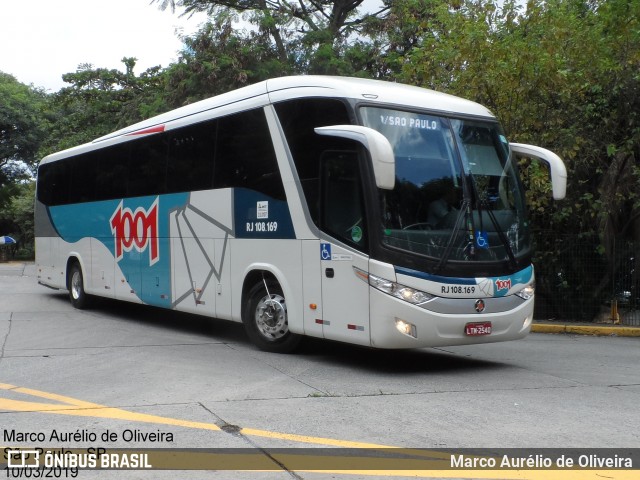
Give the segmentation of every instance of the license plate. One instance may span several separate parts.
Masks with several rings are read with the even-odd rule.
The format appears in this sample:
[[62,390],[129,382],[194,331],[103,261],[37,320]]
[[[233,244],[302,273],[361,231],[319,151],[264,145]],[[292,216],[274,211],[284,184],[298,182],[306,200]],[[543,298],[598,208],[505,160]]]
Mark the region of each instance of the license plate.
[[491,322],[481,322],[477,323],[467,323],[465,326],[465,332],[467,336],[478,336],[487,335],[491,334],[492,326]]

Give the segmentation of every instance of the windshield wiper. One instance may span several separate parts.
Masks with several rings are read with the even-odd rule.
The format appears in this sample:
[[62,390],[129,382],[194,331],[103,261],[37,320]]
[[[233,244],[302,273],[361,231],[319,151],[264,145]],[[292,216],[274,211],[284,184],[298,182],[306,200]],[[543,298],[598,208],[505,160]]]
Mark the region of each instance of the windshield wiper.
[[487,213],[499,238],[505,249],[509,258],[509,263],[511,268],[515,269],[517,264],[513,250],[509,241],[497,220],[487,200],[486,195],[481,195],[479,191],[475,177],[471,174],[469,178],[473,193],[476,199],[478,207],[479,218],[481,225],[481,232],[482,228],[483,206]]
[[444,252],[438,264],[434,270],[434,274],[438,274],[444,267],[447,263],[451,254],[455,242],[458,236],[464,216],[469,215],[470,201],[468,198],[464,198],[461,207],[456,218],[456,221]]
[[509,258],[510,265],[514,270],[517,265],[514,253],[510,243],[504,232],[500,226],[493,212],[490,208],[486,199],[481,199],[479,203],[484,206],[489,217],[494,227],[496,232],[506,251]]

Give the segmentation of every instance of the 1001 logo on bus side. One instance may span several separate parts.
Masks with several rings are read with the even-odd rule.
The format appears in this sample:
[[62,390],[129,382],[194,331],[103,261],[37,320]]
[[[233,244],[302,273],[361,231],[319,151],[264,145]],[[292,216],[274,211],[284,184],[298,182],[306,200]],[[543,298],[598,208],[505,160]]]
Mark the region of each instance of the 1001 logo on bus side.
[[115,253],[116,261],[122,259],[124,252],[128,252],[135,248],[138,252],[142,252],[149,248],[149,266],[155,264],[159,259],[158,220],[158,196],[148,210],[138,206],[134,212],[129,207],[123,208],[123,201],[121,201],[110,219],[111,231],[114,236],[115,244]]

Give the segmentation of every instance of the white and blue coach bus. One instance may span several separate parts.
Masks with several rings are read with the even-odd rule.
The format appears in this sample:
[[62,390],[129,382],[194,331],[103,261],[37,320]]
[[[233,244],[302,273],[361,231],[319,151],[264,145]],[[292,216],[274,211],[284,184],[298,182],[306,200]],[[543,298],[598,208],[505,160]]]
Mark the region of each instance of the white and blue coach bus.
[[44,158],[38,169],[36,212],[36,260],[39,283],[68,291],[74,307],[84,308],[92,296],[107,297],[242,322],[250,339],[265,351],[290,352],[304,335],[381,348],[408,348],[494,342],[522,338],[529,332],[533,317],[534,273],[531,263],[531,237],[515,155],[521,155],[549,162],[555,199],[564,197],[567,173],[559,156],[539,147],[508,143],[495,117],[485,107],[467,100],[411,86],[351,78],[300,76],[272,79],[168,112],[82,145]]

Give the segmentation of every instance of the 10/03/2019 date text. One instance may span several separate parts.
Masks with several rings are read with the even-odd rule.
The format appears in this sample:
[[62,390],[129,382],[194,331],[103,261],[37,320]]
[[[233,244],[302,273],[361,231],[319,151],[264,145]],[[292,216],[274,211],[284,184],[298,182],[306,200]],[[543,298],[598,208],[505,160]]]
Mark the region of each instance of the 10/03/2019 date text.
[[75,467],[74,468],[52,467],[37,467],[33,468],[25,467],[7,467],[4,468],[6,474],[6,478],[77,478],[79,474],[79,468]]

